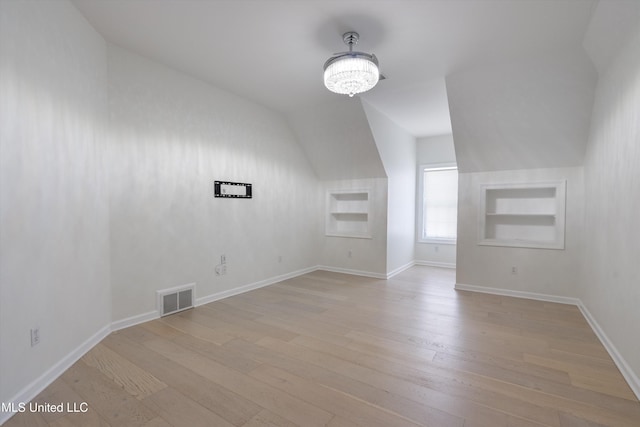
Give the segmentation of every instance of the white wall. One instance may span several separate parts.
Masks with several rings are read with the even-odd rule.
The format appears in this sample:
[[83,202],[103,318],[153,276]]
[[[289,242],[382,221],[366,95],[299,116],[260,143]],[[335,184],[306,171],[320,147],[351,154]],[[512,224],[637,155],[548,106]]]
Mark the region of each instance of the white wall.
[[[577,290],[577,275],[580,268],[583,240],[583,208],[584,198],[582,166],[572,168],[563,168],[467,173],[459,173],[458,233],[457,252],[457,271],[456,282],[460,284],[515,291],[569,297],[575,297]],[[555,181],[566,179],[565,250],[560,250],[483,246],[478,246],[478,213],[480,202],[480,185],[487,183],[530,183]],[[512,274],[512,267],[517,267],[517,274]]]
[[416,142],[416,152],[418,164],[456,163],[456,158],[454,142],[452,134],[443,134],[445,135],[440,135],[418,138]]
[[387,177],[373,137],[371,128],[367,120],[360,98],[340,95],[335,95],[335,99],[330,102],[299,109],[293,113],[287,115],[288,123],[294,131],[300,144],[304,150],[319,179],[328,181],[335,180],[381,178]]
[[[610,44],[589,45],[590,53],[601,47],[608,50],[597,58],[611,58],[609,65],[601,63],[601,72],[596,93],[591,129],[585,164],[586,211],[585,220],[585,250],[582,279],[578,295],[635,375],[635,392],[640,396],[640,342],[637,331],[640,320],[640,230],[638,226],[640,207],[640,87],[640,3],[628,3],[625,8],[615,10],[619,5],[600,2],[593,21],[599,22],[600,13],[621,18],[618,22],[628,22],[630,16],[635,18],[632,33],[614,50]],[[601,32],[598,37],[587,40],[601,40],[611,35],[607,32]]]
[[415,138],[383,114],[364,101],[362,104],[374,137],[388,180],[387,211],[387,262],[386,272],[390,275],[412,264],[414,260],[416,187],[415,175],[416,153],[416,147]]
[[[419,138],[416,143],[417,155],[417,166],[433,164],[456,163],[456,158],[453,137],[451,134]],[[451,267],[455,267],[456,263],[456,244],[426,243],[418,242],[416,234],[415,253],[415,259],[418,264]],[[416,213],[417,217],[416,228],[416,232],[419,233],[420,209],[416,205]],[[422,196],[417,193],[416,200],[420,200]],[[421,179],[417,175],[416,180]]]
[[[319,252],[319,223],[322,218],[322,196],[318,181],[283,117],[255,104],[110,45],[109,56],[111,157],[114,165],[111,171],[112,190],[110,208],[113,317],[115,321],[155,310],[155,290],[196,282],[198,299],[290,272],[316,266]],[[221,199],[213,197],[213,180],[224,180],[252,183],[253,199]],[[227,256],[227,276],[215,276],[214,267],[219,261],[221,253]]]
[[[28,399],[38,390],[36,380],[110,323],[108,196],[104,159],[104,133],[107,113],[106,51],[104,42],[70,3],[57,1],[37,2],[0,1],[0,219],[0,402]],[[40,327],[41,343],[30,348],[30,328]],[[0,415],[0,424],[7,414]]]

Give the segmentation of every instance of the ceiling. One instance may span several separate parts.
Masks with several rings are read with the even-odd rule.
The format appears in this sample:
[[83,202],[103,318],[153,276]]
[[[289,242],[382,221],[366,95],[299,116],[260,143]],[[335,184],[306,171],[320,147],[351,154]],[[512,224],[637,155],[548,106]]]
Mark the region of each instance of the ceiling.
[[329,102],[339,95],[328,92],[322,84],[322,64],[332,53],[346,50],[341,35],[347,31],[356,31],[361,35],[358,50],[377,54],[382,72],[388,77],[371,91],[361,95],[363,99],[416,137],[452,133],[444,78],[449,74],[477,64],[499,61],[547,50],[578,49],[581,45],[596,0],[339,0],[73,0],[76,6],[108,41],[285,114],[290,114],[298,109]]

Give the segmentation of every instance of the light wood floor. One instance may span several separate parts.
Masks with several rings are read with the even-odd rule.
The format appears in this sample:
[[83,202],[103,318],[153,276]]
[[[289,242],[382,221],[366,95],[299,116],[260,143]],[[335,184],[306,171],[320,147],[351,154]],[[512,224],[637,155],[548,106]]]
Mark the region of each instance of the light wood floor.
[[87,413],[18,414],[5,424],[9,426],[273,426],[393,427],[422,425],[440,427],[456,426],[521,427],[640,426],[640,404],[577,308],[572,306],[453,290],[454,270],[415,267],[387,281],[323,272],[313,273],[111,334],[36,398],[36,402],[88,404]]

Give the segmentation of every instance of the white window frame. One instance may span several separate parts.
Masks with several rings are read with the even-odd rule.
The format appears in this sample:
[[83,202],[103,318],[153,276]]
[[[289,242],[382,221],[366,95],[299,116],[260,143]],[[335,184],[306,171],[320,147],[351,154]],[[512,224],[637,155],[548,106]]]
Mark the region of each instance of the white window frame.
[[417,202],[416,204],[418,208],[417,223],[416,229],[417,231],[417,242],[421,243],[444,244],[456,245],[458,239],[444,238],[424,238],[424,202],[423,198],[424,192],[424,172],[427,170],[457,170],[457,164],[454,162],[448,162],[446,163],[424,164],[419,165],[417,171],[418,185]]

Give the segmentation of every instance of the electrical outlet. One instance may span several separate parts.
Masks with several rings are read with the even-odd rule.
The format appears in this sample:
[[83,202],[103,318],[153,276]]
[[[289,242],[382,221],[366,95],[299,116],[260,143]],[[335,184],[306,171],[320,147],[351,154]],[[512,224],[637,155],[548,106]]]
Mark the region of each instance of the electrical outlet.
[[511,273],[513,275],[517,275],[518,273],[517,268],[516,266],[512,266]]
[[224,254],[223,253],[220,257],[220,264],[226,264],[226,255]]
[[225,275],[227,270],[226,268],[226,264],[220,264],[215,267],[215,272],[216,276],[218,276]]
[[32,347],[40,343],[40,336],[39,327],[37,327],[30,330],[31,337],[31,345]]

